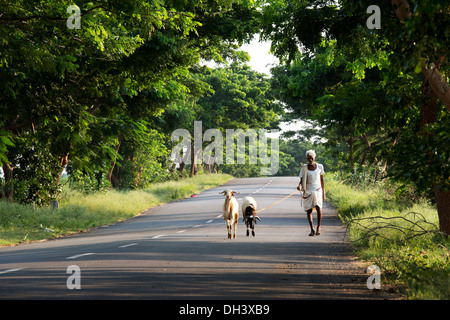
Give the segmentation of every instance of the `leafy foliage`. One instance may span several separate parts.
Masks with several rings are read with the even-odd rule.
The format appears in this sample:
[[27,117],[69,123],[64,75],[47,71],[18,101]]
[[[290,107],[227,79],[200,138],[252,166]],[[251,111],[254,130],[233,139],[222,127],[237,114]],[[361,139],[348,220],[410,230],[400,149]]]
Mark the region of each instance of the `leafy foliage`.
[[[99,188],[105,175],[111,186],[126,187],[133,185],[141,166],[146,167],[140,174],[140,183],[147,184],[153,179],[166,177],[163,157],[167,152],[165,132],[154,119],[173,106],[197,99],[202,84],[192,77],[191,70],[197,68],[201,58],[223,60],[234,56],[237,46],[250,39],[257,26],[257,12],[252,2],[215,0],[206,2],[196,0],[180,1],[77,1],[80,12],[80,28],[68,29],[67,22],[72,13],[66,11],[71,1],[39,1],[20,0],[13,3],[1,0],[2,13],[0,17],[0,88],[0,160],[4,166],[14,168],[14,180],[19,177],[23,178],[16,185],[15,200],[43,205],[57,195],[61,175],[65,166],[73,178],[96,182]],[[120,166],[128,172],[123,175],[117,174]],[[35,155],[24,155],[38,149]],[[40,193],[31,185],[39,186]],[[48,162],[42,163],[46,154]],[[5,181],[5,185],[10,185],[12,181]]]

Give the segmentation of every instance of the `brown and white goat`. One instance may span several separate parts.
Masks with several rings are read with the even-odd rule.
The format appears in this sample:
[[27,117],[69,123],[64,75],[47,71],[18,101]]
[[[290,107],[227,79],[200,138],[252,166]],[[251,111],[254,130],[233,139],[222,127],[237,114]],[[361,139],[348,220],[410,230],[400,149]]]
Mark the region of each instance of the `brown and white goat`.
[[225,201],[223,207],[223,217],[227,223],[228,239],[232,239],[232,226],[234,223],[234,233],[233,238],[236,238],[237,222],[238,224],[239,214],[238,212],[239,206],[234,194],[240,194],[235,191],[227,189],[219,193],[225,195]]
[[249,236],[249,228],[253,229],[252,230],[252,235],[255,236],[255,232],[254,230],[257,218],[260,222],[261,220],[257,215],[257,207],[256,202],[253,197],[245,197],[242,204],[242,209],[243,221],[245,222],[247,229],[246,235]]

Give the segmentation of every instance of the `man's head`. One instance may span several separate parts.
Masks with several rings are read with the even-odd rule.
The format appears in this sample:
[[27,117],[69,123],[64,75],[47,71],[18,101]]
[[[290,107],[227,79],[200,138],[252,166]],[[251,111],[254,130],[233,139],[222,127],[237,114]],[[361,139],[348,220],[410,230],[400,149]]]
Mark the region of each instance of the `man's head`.
[[308,162],[308,163],[313,164],[315,160],[316,156],[315,151],[313,150],[310,150],[306,151],[306,158]]

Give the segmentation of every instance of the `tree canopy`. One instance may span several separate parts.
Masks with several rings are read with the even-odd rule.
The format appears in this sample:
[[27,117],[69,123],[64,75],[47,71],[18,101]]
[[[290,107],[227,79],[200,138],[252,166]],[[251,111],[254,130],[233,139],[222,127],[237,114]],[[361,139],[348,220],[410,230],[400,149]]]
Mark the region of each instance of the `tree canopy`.
[[[368,0],[257,0],[174,0],[88,1],[22,0],[14,1],[0,0],[0,160],[4,177],[0,179],[0,198],[45,205],[60,194],[62,173],[69,172],[71,183],[87,190],[146,187],[152,182],[181,177],[185,168],[174,166],[169,154],[176,142],[171,140],[171,132],[181,128],[193,135],[195,122],[201,121],[204,129],[214,128],[223,133],[228,129],[275,129],[281,120],[305,120],[320,128],[303,130],[302,137],[318,136],[321,142],[316,143],[284,133],[280,148],[280,174],[294,174],[293,166],[303,159],[297,150],[317,146],[334,165],[354,171],[361,166],[370,167],[376,180],[386,177],[414,186],[437,204],[442,232],[450,233],[450,118],[449,58],[450,36],[448,30],[450,5],[447,0],[382,0],[375,4]],[[247,55],[238,48],[258,33],[261,39],[271,42],[271,50],[281,61],[270,77],[257,73],[245,65]],[[240,176],[258,175],[259,164],[246,164],[241,167],[219,166],[224,170]],[[220,169],[196,161],[199,151],[192,147],[190,173],[194,175],[199,165],[212,172]],[[210,59],[223,64],[212,70],[203,64]],[[368,18],[378,20],[376,29],[367,24]],[[380,10],[374,17],[368,8],[375,6]]]
[[[80,28],[69,28],[69,20],[73,18],[73,11],[67,10],[72,3],[68,1],[20,1],[13,3],[2,0],[0,22],[0,93],[0,156],[5,174],[3,196],[12,198],[14,181],[23,181],[23,190],[14,194],[18,200],[42,203],[56,196],[61,174],[68,164],[72,173],[98,175],[105,173],[111,185],[116,183],[118,164],[125,159],[134,159],[134,154],[120,154],[121,147],[132,153],[137,142],[144,140],[151,144],[158,124],[153,120],[171,106],[195,98],[201,86],[190,71],[198,65],[201,58],[223,60],[234,56],[239,45],[251,38],[255,30],[257,12],[251,1],[233,1],[78,1]],[[55,181],[50,191],[46,181]],[[44,158],[47,167],[41,167]],[[23,176],[29,170],[29,176]]]
[[446,1],[420,1],[396,0],[379,2],[381,24],[379,29],[369,29],[365,21],[370,17],[366,10],[373,2],[344,0],[337,2],[321,1],[287,1],[269,1],[263,8],[263,37],[272,41],[272,51],[286,63],[274,70],[274,84],[293,115],[316,121],[325,127],[326,137],[348,145],[347,161],[353,170],[358,156],[360,164],[374,164],[381,167],[374,171],[377,176],[381,173],[403,182],[415,184],[420,191],[427,192],[437,205],[442,232],[450,233],[450,183],[449,176],[450,142],[449,130],[450,90],[447,76],[450,69],[448,54],[450,39],[448,29],[450,4]]

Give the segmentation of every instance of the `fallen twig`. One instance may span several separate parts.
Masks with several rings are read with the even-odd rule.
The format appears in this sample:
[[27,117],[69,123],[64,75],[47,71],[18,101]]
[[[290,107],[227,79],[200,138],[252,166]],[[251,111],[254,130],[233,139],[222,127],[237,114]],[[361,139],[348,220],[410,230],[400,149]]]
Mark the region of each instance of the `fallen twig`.
[[[363,229],[362,236],[355,241],[358,241],[369,238],[370,236],[379,237],[389,241],[398,241],[398,237],[389,237],[382,234],[378,231],[389,229],[395,230],[401,233],[400,241],[406,241],[416,237],[428,234],[438,234],[442,236],[444,235],[440,232],[438,227],[434,223],[428,222],[422,214],[415,212],[409,212],[403,216],[389,217],[377,216],[352,219],[346,222],[347,232],[351,224],[352,225],[356,225]],[[396,225],[395,221],[402,221],[407,222],[410,226],[403,226],[398,223]],[[364,225],[363,222],[369,222],[369,225]],[[414,218],[408,218],[411,214]]]

